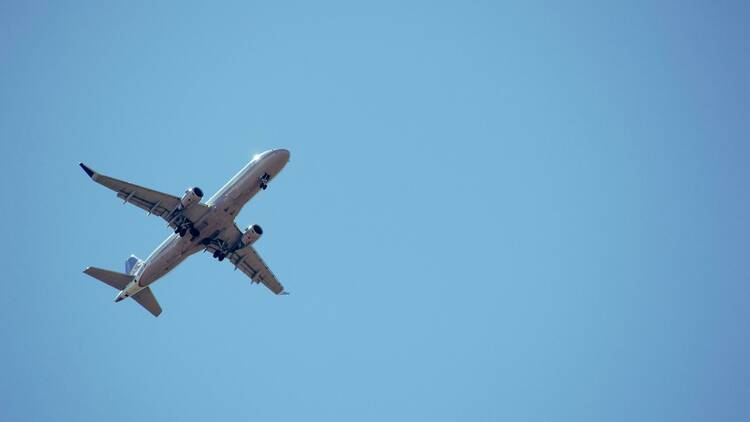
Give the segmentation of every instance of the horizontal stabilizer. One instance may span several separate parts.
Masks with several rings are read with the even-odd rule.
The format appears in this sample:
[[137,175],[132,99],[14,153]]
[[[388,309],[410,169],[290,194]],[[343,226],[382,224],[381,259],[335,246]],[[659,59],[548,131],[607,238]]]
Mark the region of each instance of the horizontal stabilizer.
[[162,310],[154,295],[150,288],[151,287],[146,287],[131,297],[153,315],[156,317],[161,314]]
[[84,273],[105,283],[118,290],[122,290],[135,278],[131,275],[121,273],[107,270],[95,267],[89,267],[84,270]]

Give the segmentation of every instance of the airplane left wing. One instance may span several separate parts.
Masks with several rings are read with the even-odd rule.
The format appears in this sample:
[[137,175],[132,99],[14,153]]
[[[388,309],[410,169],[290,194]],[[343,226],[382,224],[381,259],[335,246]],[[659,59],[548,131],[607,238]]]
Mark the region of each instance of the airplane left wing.
[[197,221],[210,209],[207,205],[196,203],[177,213],[181,199],[175,196],[150,189],[101,174],[96,172],[81,162],[81,167],[92,180],[116,192],[118,197],[126,203],[130,203],[152,214],[161,217],[169,223],[170,227],[175,228],[186,219],[193,223]]
[[[226,259],[235,266],[235,270],[239,269],[251,279],[251,283],[262,283],[275,294],[289,294],[284,289],[283,285],[279,282],[273,273],[263,260],[258,253],[251,245],[247,245],[226,254]],[[232,225],[232,228],[223,232],[217,239],[219,244],[228,245],[236,245],[240,240],[242,233],[236,225]],[[220,249],[217,243],[210,243],[206,249],[211,252],[216,252]]]

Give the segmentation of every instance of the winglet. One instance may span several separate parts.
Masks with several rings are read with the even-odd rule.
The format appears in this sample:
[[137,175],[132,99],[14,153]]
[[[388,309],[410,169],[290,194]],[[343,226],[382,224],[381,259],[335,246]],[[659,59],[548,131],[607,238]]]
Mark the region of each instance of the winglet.
[[95,172],[83,163],[79,163],[79,165],[86,173],[89,177],[93,178],[95,174]]
[[287,291],[283,291],[278,294],[280,295],[289,295],[289,292]]

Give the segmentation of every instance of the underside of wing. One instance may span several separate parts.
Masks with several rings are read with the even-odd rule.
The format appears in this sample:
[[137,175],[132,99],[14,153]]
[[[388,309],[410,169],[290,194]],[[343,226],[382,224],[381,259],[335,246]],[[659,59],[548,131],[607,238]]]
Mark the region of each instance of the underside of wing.
[[92,180],[116,192],[117,197],[146,211],[162,218],[169,223],[170,227],[175,228],[188,222],[193,223],[202,217],[208,210],[208,206],[200,203],[195,203],[181,210],[181,198],[107,176],[96,172],[81,162],[81,167]]
[[262,283],[275,294],[284,294],[284,288],[269,268],[262,259],[256,250],[250,245],[235,253],[230,256],[231,261],[235,266],[235,268],[239,269],[249,277],[256,283]]
[[275,294],[286,294],[283,286],[277,279],[273,273],[263,260],[255,249],[250,245],[243,246],[239,244],[242,234],[235,224],[233,228],[222,233],[222,235],[209,244],[206,249],[218,256],[224,254],[229,262],[234,265],[235,269],[239,269],[250,278],[252,283],[262,283]]

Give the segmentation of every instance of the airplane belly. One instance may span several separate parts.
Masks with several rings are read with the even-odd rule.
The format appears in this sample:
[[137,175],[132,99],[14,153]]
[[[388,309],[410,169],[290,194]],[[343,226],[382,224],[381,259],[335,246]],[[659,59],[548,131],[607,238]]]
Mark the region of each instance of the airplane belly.
[[181,238],[177,235],[167,246],[149,259],[146,263],[138,284],[143,287],[147,286],[154,282],[168,273],[176,267],[188,257],[202,249],[202,247],[190,242],[188,236]]

